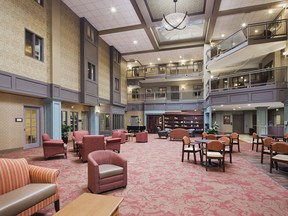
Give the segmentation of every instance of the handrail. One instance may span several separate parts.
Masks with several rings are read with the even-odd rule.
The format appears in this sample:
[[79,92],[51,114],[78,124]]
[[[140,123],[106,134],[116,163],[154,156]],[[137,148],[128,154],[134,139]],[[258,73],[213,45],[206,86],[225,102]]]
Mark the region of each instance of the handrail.
[[[213,58],[218,56],[223,53],[219,53],[217,52],[217,54],[213,56],[211,56],[211,52],[216,49],[216,52],[221,46],[221,45],[228,41],[233,39],[235,35],[240,34],[246,38],[243,40],[236,44],[237,43],[231,45],[230,48],[229,48],[225,50],[220,50],[224,53],[233,48],[237,47],[248,40],[250,38],[254,38],[259,36],[263,33],[264,33],[265,39],[267,39],[273,36],[273,37],[278,35],[276,33],[280,28],[272,30],[275,31],[273,35],[272,34],[270,35],[267,34],[267,31],[270,31],[272,26],[278,23],[286,23],[285,27],[287,24],[287,19],[280,19],[282,20],[277,20],[265,22],[254,23],[250,24],[243,28],[242,28],[234,33],[228,37],[222,40],[206,51],[206,54],[208,61],[212,60]],[[260,33],[255,35],[250,35],[249,32],[250,29],[257,26],[264,26],[264,31],[262,32],[258,32]],[[287,27],[286,29],[286,36],[287,34]],[[265,33],[266,31],[266,35]]]

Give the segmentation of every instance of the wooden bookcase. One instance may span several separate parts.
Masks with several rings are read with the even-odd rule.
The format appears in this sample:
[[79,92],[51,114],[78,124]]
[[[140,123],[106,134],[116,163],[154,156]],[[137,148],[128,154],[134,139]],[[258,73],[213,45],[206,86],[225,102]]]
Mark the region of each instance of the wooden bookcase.
[[195,129],[195,133],[202,133],[204,130],[204,117],[202,112],[166,112],[164,115],[164,128],[168,128],[172,129],[177,128],[191,129]]

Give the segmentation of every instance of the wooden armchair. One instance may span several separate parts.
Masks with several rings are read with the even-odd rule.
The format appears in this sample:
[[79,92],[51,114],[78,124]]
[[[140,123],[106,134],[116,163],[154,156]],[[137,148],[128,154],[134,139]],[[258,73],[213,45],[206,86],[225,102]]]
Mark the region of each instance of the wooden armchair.
[[288,165],[288,144],[285,142],[276,142],[272,144],[271,143],[270,152],[270,173],[272,173],[272,168],[274,163],[277,171],[278,169],[278,162],[285,163],[287,163]]
[[222,167],[223,172],[225,172],[225,144],[218,140],[212,140],[206,144],[206,172],[208,169],[209,164],[208,161],[210,162],[213,158],[214,159],[218,160],[219,164],[219,166],[223,166]]
[[263,158],[264,154],[270,155],[270,147],[273,142],[275,142],[275,140],[273,138],[269,137],[265,137],[263,140],[263,142],[261,150],[261,164],[263,164]]
[[263,143],[262,139],[258,136],[258,134],[254,132],[252,135],[252,152],[254,149],[254,145],[256,145],[256,152],[258,152],[258,146],[263,144]]
[[182,157],[181,161],[183,162],[184,158],[184,153],[188,153],[188,157],[187,158],[189,161],[190,153],[193,153],[194,157],[194,163],[197,164],[196,155],[196,153],[199,153],[200,155],[200,159],[201,163],[203,162],[203,158],[201,144],[198,143],[198,146],[194,146],[197,144],[195,143],[191,143],[190,138],[186,136],[184,136],[182,140]]
[[233,146],[236,145],[238,146],[238,152],[240,152],[240,145],[239,134],[235,132],[234,132],[232,133],[231,133],[230,137],[230,141],[232,145],[232,152],[233,150]]

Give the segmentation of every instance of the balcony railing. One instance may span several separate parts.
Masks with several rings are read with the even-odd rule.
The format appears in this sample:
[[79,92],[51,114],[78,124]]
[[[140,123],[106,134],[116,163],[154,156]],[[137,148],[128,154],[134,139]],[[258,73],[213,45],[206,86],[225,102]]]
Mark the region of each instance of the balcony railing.
[[225,39],[220,42],[208,50],[206,53],[208,61],[211,60],[216,57],[240,45],[249,40],[269,39],[282,37],[286,37],[287,35],[287,21],[288,20],[284,19],[282,20],[278,20],[270,22],[251,24],[241,29]]
[[198,73],[203,71],[203,63],[204,62],[200,61],[198,62],[194,62],[193,64],[178,66],[159,66],[161,65],[151,66],[139,67],[135,67],[127,71],[127,79],[142,79],[158,77],[169,78],[183,76],[187,76],[185,77],[192,75],[194,73],[196,75],[200,74]]
[[287,67],[280,67],[278,68],[269,68],[251,71],[234,74],[231,74],[226,76],[222,76],[215,78],[210,79],[206,86],[208,93],[212,92],[216,92],[226,90],[239,89],[255,87],[261,86],[274,85],[277,83],[287,83]]
[[128,94],[128,103],[131,102],[165,102],[190,101],[199,99],[203,99],[203,89],[198,89],[200,90],[189,91],[169,92],[155,92],[140,94],[142,93],[132,93]]

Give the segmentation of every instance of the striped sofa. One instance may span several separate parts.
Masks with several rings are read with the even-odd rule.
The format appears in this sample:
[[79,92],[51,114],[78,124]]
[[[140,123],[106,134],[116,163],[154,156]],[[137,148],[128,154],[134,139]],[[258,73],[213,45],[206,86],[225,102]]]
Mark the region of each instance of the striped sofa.
[[41,167],[28,164],[27,160],[23,158],[19,159],[14,159],[0,158],[0,215],[18,215],[25,216],[31,215],[35,213],[46,206],[54,202],[55,210],[58,211],[60,206],[59,205],[59,196],[58,191],[57,178],[59,174],[59,170]]

